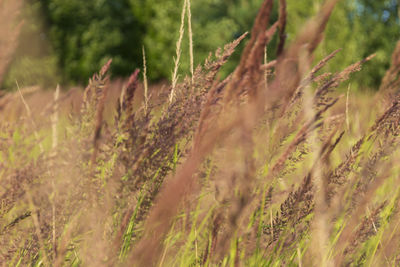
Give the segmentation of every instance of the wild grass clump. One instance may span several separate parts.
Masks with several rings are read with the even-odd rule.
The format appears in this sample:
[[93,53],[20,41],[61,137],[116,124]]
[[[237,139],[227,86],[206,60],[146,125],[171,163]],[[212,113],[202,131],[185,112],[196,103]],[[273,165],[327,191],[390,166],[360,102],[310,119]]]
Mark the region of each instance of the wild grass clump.
[[[264,0],[239,63],[233,73],[224,80],[219,79],[218,72],[247,34],[211,54],[204,63],[191,71],[191,76],[178,81],[179,43],[172,86],[157,96],[145,85],[144,101],[137,105],[140,70],[135,70],[121,90],[117,101],[109,108],[110,83],[108,73],[112,60],[108,61],[92,78],[84,91],[80,112],[66,116],[58,111],[63,98],[56,93],[48,116],[38,123],[31,112],[16,123],[0,123],[0,262],[5,266],[23,265],[68,266],[301,266],[397,265],[399,261],[399,241],[398,226],[400,190],[394,185],[398,184],[400,97],[398,93],[398,68],[399,48],[394,52],[393,63],[374,99],[360,101],[347,95],[347,101],[337,89],[373,59],[373,55],[335,73],[324,73],[323,69],[333,57],[340,57],[340,50],[335,51],[313,66],[313,53],[322,39],[325,27],[337,1],[327,1],[292,43],[286,45],[286,1],[279,1],[279,20],[272,25],[268,25],[274,1]],[[267,46],[276,33],[279,37],[277,59],[270,62],[263,61]],[[379,105],[374,118],[364,107],[372,103]],[[190,12],[190,1],[185,1],[182,17],[182,26],[186,12]]]

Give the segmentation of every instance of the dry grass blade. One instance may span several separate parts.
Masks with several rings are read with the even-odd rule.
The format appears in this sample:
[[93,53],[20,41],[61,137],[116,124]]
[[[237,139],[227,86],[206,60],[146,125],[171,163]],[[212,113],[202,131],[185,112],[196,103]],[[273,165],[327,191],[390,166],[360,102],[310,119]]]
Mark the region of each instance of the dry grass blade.
[[184,2],[181,15],[181,21],[178,40],[176,44],[176,57],[174,60],[175,64],[174,66],[174,70],[172,76],[172,86],[169,98],[169,102],[171,103],[175,96],[175,88],[178,81],[178,73],[180,60],[181,54],[181,48],[183,36],[184,35],[185,15],[187,11],[187,6],[188,0],[183,0]]
[[398,41],[394,51],[392,55],[392,59],[391,66],[387,71],[384,77],[380,86],[379,91],[384,95],[389,102],[391,98],[399,93],[400,79],[400,41]]
[[283,52],[284,47],[286,39],[286,32],[285,34],[287,15],[287,7],[286,0],[280,0],[279,3],[279,21],[278,19],[279,25],[279,42],[277,50],[277,57],[279,57]]
[[291,100],[286,103],[283,104],[285,108],[282,108],[282,113],[280,114],[285,114],[292,109],[295,104],[300,100],[304,90],[307,86],[311,85],[311,83],[316,81],[318,77],[317,74],[327,63],[341,51],[341,49],[338,49],[333,52],[320,61],[317,65],[315,65],[307,76],[302,80],[297,88],[293,94],[291,98]]

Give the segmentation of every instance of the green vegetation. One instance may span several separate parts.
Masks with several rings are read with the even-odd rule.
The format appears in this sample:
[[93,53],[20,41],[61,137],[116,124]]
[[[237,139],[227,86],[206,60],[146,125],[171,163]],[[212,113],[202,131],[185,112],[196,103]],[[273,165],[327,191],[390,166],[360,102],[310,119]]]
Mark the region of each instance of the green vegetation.
[[[112,74],[117,77],[122,76],[126,77],[133,69],[142,65],[142,45],[146,49],[148,56],[148,72],[150,80],[170,79],[174,63],[175,45],[178,40],[181,10],[184,1],[164,0],[162,4],[154,0],[92,0],[88,1],[30,0],[28,16],[33,14],[44,19],[26,24],[31,28],[36,25],[35,29],[30,29],[30,40],[39,38],[33,36],[44,36],[51,48],[46,50],[44,64],[55,58],[65,83],[72,82],[85,82],[93,72],[106,62],[109,58],[113,58]],[[376,88],[389,65],[391,52],[398,37],[399,22],[396,1],[356,0],[358,1],[341,1],[335,9],[326,31],[325,39],[316,53],[314,64],[322,59],[328,52],[341,47],[346,57],[333,61],[329,70],[340,69],[373,53],[377,54],[375,64],[356,76],[353,81],[353,87]],[[228,0],[222,1],[202,0],[193,2],[191,6],[192,16],[195,66],[202,63],[208,55],[209,51],[214,51],[222,44],[230,42],[251,28],[253,20],[262,0]],[[317,11],[323,1],[306,0],[288,2],[289,20],[287,32],[288,40],[292,40],[305,20]],[[18,59],[5,87],[10,87],[17,76],[23,84],[35,84],[35,80],[31,80],[16,74],[23,61],[38,62],[44,55],[30,52],[22,48],[20,53],[29,59]],[[189,70],[188,36],[186,30],[184,38],[182,59],[180,63],[180,74],[185,75]],[[244,45],[242,43],[220,74],[222,78],[227,76],[237,65]],[[276,40],[272,40],[267,57],[271,60],[276,57]],[[271,22],[276,20],[278,12],[278,0],[275,1]],[[43,78],[48,79],[49,73],[44,71]]]
[[98,69],[99,65],[104,63],[110,58],[114,59],[113,72],[117,75],[123,75],[127,76],[131,71],[133,67],[140,65],[141,51],[141,41],[143,33],[143,27],[131,12],[128,0],[109,0],[105,1],[101,0],[87,1],[73,0],[69,1],[57,0],[42,0],[41,3],[49,29],[48,30],[51,43],[57,56],[59,65],[65,74],[66,78],[77,81],[87,80],[90,75]]
[[[24,90],[0,96],[0,116],[6,116],[10,108],[18,109],[19,101],[24,109],[17,120],[0,120],[0,262],[8,266],[384,266],[399,265],[400,241],[398,226],[400,218],[400,149],[400,40],[396,45],[390,66],[374,94],[351,91],[350,83],[367,68],[380,68],[378,55],[369,55],[342,68],[335,68],[348,60],[347,49],[324,51],[331,46],[321,38],[333,34],[333,26],[326,25],[329,19],[339,19],[344,13],[332,13],[337,1],[329,0],[315,8],[316,16],[301,23],[304,27],[285,37],[285,28],[298,14],[290,15],[284,0],[273,10],[272,0],[266,0],[261,3],[250,34],[242,35],[210,55],[193,73],[157,93],[154,89],[140,91],[140,69],[135,70],[124,85],[110,81],[113,60],[109,60],[93,75],[79,100],[80,109],[72,111],[65,107],[75,90],[62,93],[57,89],[52,100],[35,104]],[[233,66],[224,68],[240,45],[244,45],[232,73],[224,79],[219,78]],[[285,48],[276,60],[264,61],[266,51],[276,51],[280,44]],[[155,62],[154,55],[149,47],[146,62]],[[181,60],[185,61],[191,54],[184,48]],[[338,90],[341,86],[348,88],[345,96]],[[350,35],[345,28],[342,38]],[[38,92],[44,98],[47,92]]]

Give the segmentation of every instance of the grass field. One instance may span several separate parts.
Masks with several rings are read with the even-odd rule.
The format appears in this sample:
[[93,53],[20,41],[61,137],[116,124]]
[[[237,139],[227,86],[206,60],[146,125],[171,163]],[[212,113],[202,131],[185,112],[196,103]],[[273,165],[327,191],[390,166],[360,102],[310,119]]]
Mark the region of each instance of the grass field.
[[[285,44],[286,9],[284,0],[280,1],[280,17],[274,25],[268,25],[273,1],[265,0],[250,32],[215,52],[201,65],[196,68],[192,65],[191,73],[183,79],[178,79],[181,38],[177,42],[176,66],[170,86],[147,86],[146,67],[133,73],[127,82],[109,81],[108,72],[112,59],[93,76],[83,93],[78,89],[48,92],[32,87],[0,95],[0,260],[1,266],[398,266],[400,262],[400,187],[400,158],[398,135],[400,131],[400,99],[397,93],[400,87],[400,42],[394,52],[391,67],[374,93],[354,93],[351,88],[351,74],[362,70],[364,64],[373,64],[373,55],[335,73],[324,73],[324,68],[333,57],[346,57],[337,49],[317,64],[313,63],[313,53],[322,39],[325,26],[337,0],[326,1],[316,17],[310,19],[292,43]],[[217,74],[240,42],[247,42],[239,64],[231,75],[222,81]],[[265,59],[269,42],[276,33],[280,41],[277,59],[268,63]]]

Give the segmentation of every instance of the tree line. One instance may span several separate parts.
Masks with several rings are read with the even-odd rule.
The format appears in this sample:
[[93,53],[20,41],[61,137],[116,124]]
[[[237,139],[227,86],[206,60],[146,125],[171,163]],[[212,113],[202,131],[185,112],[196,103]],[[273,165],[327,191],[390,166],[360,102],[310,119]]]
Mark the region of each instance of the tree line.
[[[135,68],[141,68],[143,63],[142,47],[146,51],[148,75],[151,80],[169,79],[174,65],[175,44],[178,39],[182,6],[184,1],[170,0],[159,1],[155,0],[29,0],[25,13],[29,15],[37,12],[40,19],[31,24],[24,32],[46,42],[46,52],[33,53],[32,60],[44,53],[50,58],[41,70],[47,73],[34,75],[52,75],[52,68],[46,68],[52,64],[58,68],[57,77],[65,83],[84,83],[109,58],[113,59],[112,74],[117,77],[129,75]],[[330,63],[330,71],[337,71],[375,52],[376,56],[373,63],[366,66],[364,70],[355,77],[353,82],[360,87],[376,88],[390,63],[390,56],[399,36],[400,26],[398,12],[398,0],[355,0],[340,2],[333,13],[326,32],[325,39],[316,54],[316,60],[341,47],[345,56]],[[191,7],[195,65],[202,63],[211,52],[231,41],[250,29],[257,11],[263,0],[191,0]],[[306,20],[318,10],[322,0],[288,1],[287,38],[290,42]],[[182,75],[189,73],[188,37],[186,32],[183,40],[180,70]],[[242,44],[220,74],[224,76],[231,72],[238,61]],[[9,76],[18,75],[18,66],[28,64],[22,55],[11,67]],[[268,59],[272,60],[276,57],[277,40],[273,40],[268,48]],[[277,19],[279,3],[275,0],[274,13],[271,17],[271,22]]]

